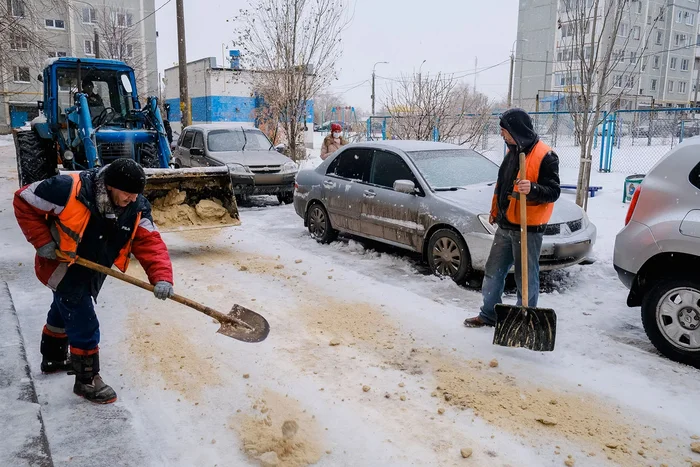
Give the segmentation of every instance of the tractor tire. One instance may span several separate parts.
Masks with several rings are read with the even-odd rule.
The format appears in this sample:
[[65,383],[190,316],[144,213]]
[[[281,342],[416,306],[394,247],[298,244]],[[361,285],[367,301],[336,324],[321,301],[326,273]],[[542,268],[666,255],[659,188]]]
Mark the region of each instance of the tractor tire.
[[143,168],[162,168],[160,164],[160,159],[158,154],[157,147],[155,143],[143,143],[141,146],[140,156],[141,160],[140,163]]
[[20,187],[42,180],[49,178],[57,174],[57,169],[58,163],[56,155],[51,152],[51,141],[43,141],[34,130],[14,131],[18,177]]

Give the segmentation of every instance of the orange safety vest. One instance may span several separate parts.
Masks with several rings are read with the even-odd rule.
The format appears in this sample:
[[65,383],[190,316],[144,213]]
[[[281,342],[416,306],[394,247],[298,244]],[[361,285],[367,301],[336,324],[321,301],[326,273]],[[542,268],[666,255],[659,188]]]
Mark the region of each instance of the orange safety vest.
[[[89,221],[91,214],[89,208],[79,201],[78,197],[82,184],[79,174],[75,173],[69,175],[73,178],[71,193],[64,208],[55,220],[56,230],[58,233],[58,248],[71,259],[70,264],[74,262],[77,255],[77,249]],[[129,241],[121,249],[117,258],[113,264],[124,273],[128,269],[131,248],[141,217],[141,213],[139,212]]]
[[[526,157],[526,179],[536,183],[539,178],[539,173],[542,161],[551,150],[549,146],[540,140]],[[554,203],[538,203],[527,201],[526,204],[528,226],[537,226],[546,225],[550,220],[554,207]],[[506,214],[506,219],[511,223],[515,225],[520,225],[520,196],[515,194],[510,196],[510,202]],[[491,217],[496,220],[498,213],[498,197],[494,194],[492,202]],[[514,183],[513,191],[515,192],[515,188],[516,184]]]

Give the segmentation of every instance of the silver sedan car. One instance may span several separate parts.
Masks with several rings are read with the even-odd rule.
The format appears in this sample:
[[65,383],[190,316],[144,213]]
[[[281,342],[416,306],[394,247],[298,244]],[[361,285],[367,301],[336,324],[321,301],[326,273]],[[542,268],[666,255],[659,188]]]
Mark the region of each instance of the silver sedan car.
[[[294,195],[295,211],[303,219],[312,237],[323,243],[332,242],[340,231],[393,245],[420,253],[435,273],[462,283],[475,271],[483,271],[488,257],[496,227],[489,223],[489,214],[498,168],[496,164],[475,151],[451,144],[420,141],[384,141],[350,144],[335,152],[316,168],[298,172]],[[552,270],[581,263],[589,253],[595,241],[596,229],[579,206],[567,200],[558,200],[545,234],[540,258],[541,270]]]

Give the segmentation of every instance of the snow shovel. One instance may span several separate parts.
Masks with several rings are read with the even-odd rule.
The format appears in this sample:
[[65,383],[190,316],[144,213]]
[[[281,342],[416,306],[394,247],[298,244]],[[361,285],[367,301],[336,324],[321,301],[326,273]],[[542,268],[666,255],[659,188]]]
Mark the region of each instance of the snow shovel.
[[[184,297],[174,294],[170,299],[194,309],[211,317],[218,321],[221,325],[217,332],[229,337],[245,342],[252,343],[261,342],[268,336],[270,329],[269,324],[264,317],[235,303],[229,313],[225,314]],[[79,265],[98,272],[102,273],[152,292],[155,286],[138,279],[82,258],[76,257],[74,262]],[[56,253],[59,258],[69,261],[71,260],[64,254],[57,249]]]
[[[521,289],[522,301],[522,306],[499,304],[495,306],[496,322],[493,344],[509,347],[521,347],[536,351],[554,351],[556,328],[556,313],[551,309],[528,307],[528,283],[527,220],[526,195],[520,192],[521,258],[521,271],[522,285]],[[519,177],[522,181],[526,177],[525,154],[520,152],[520,173]]]

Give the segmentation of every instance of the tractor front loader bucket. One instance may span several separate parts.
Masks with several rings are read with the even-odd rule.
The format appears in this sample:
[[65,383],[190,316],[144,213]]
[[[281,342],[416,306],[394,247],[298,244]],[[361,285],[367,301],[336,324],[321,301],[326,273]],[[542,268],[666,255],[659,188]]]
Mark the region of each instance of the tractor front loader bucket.
[[240,225],[239,215],[228,167],[203,167],[201,168],[173,169],[145,169],[147,180],[144,196],[151,202],[154,222],[161,232],[223,227]]

